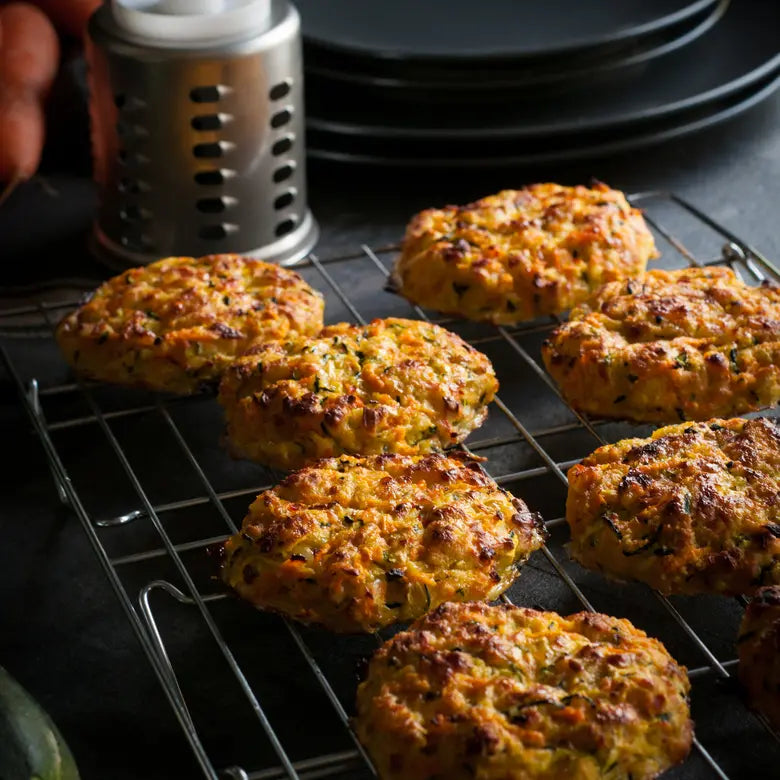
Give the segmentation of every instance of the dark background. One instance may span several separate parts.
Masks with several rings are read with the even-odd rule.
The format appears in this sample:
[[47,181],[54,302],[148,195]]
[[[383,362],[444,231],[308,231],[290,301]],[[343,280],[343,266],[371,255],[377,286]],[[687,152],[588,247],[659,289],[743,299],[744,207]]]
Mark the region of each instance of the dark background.
[[[32,435],[10,378],[0,371],[0,412],[5,450],[0,478],[3,497],[0,532],[0,662],[41,702],[61,729],[76,756],[84,780],[197,777],[198,772],[175,718],[76,520],[58,502],[40,442]],[[628,192],[656,188],[671,189],[694,203],[776,262],[780,254],[780,97],[776,96],[732,123],[660,147],[565,166],[487,171],[365,170],[319,164],[310,166],[310,202],[323,231],[318,253],[324,257],[362,244],[381,245],[398,241],[409,215],[423,207],[470,200],[498,189],[545,179],[578,184],[594,176]],[[66,72],[54,94],[49,145],[40,177],[20,188],[0,209],[0,258],[6,284],[2,306],[12,306],[23,300],[24,286],[67,277],[105,278],[109,272],[88,258],[85,237],[95,200],[89,177],[87,123],[80,94]],[[16,342],[13,352],[23,354],[26,345]],[[294,731],[296,715],[291,710],[289,727]],[[292,700],[301,692],[293,685],[289,693]]]

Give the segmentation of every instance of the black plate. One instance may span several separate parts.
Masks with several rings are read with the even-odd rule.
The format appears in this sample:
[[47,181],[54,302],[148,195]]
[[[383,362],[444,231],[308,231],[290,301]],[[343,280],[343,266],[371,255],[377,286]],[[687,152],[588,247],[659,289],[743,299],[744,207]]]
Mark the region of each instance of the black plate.
[[477,5],[467,0],[396,0],[390,3],[368,0],[297,0],[296,5],[301,13],[304,40],[327,48],[381,58],[418,60],[443,59],[544,58],[566,56],[633,38],[671,25],[713,4],[714,0],[553,0],[541,2],[517,0],[495,0]]
[[529,139],[616,128],[666,117],[722,99],[775,73],[780,67],[780,3],[776,0],[735,0],[717,25],[684,49],[641,66],[640,72],[631,78],[570,91],[563,98],[558,94],[543,95],[534,100],[507,100],[498,105],[478,105],[466,99],[461,104],[441,105],[431,101],[389,105],[385,95],[375,89],[354,87],[337,90],[307,89],[307,124],[310,129],[360,137],[368,136],[389,139],[470,139],[474,140]]
[[714,4],[665,28],[622,44],[599,48],[586,56],[558,58],[540,62],[495,60],[476,63],[472,60],[445,63],[373,60],[308,44],[304,47],[306,78],[317,84],[317,89],[339,88],[341,82],[392,91],[390,99],[451,101],[461,99],[466,91],[471,99],[503,100],[507,90],[546,88],[563,84],[578,84],[616,70],[623,70],[667,54],[689,44],[712,27],[724,14],[732,0],[717,0]]
[[370,138],[347,137],[332,133],[307,131],[307,153],[313,159],[360,164],[425,168],[492,167],[545,164],[586,159],[647,147],[688,135],[736,117],[774,94],[780,86],[780,75],[774,74],[758,83],[702,108],[691,109],[672,119],[662,119],[639,126],[632,132],[593,133],[523,144],[520,149],[513,141],[501,140],[487,144],[471,141],[389,141]]

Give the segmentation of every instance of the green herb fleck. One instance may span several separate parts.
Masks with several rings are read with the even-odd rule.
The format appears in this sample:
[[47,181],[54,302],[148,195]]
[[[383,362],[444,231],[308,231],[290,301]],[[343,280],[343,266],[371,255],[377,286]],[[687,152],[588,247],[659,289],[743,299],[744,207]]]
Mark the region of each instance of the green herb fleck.
[[737,360],[737,349],[733,347],[730,351],[729,355],[732,371],[736,374],[741,373]]

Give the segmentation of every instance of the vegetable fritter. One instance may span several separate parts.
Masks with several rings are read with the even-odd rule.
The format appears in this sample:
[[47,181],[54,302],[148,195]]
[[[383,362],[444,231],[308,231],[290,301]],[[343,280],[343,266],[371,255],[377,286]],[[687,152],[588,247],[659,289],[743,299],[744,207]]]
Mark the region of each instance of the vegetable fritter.
[[566,513],[572,539],[569,552],[582,565],[620,579],[642,581],[666,594],[718,593],[731,595],[752,593],[762,585],[780,583],[780,427],[775,420],[760,418],[751,420],[737,419],[680,424],[659,429],[648,439],[629,439],[599,449],[569,470],[569,488]]
[[495,599],[510,585],[533,550],[542,546],[545,534],[540,517],[501,488],[464,454],[416,456],[382,455],[362,458],[325,459],[286,478],[280,485],[259,495],[244,520],[241,532],[224,543],[221,578],[244,598],[259,607],[282,612],[306,623],[317,623],[337,632],[369,632],[396,622],[412,620],[445,600]]
[[414,217],[408,226],[393,276],[398,291],[413,303],[466,318],[500,324],[512,323],[564,311],[585,300],[599,285],[643,272],[648,260],[657,255],[652,237],[639,210],[631,207],[623,194],[600,183],[590,188],[546,183],[532,185],[520,190],[507,190],[467,205],[425,210]]
[[639,421],[671,422],[741,414],[780,402],[780,287],[768,284],[758,287],[745,286],[729,268],[711,267],[669,271],[655,270],[630,281],[607,284],[586,304],[572,312],[569,322],[558,328],[541,350],[548,370],[559,385],[564,396],[576,409],[595,415]]
[[740,628],[738,640],[738,675],[750,707],[764,714],[776,730],[780,732],[780,586],[769,586],[759,590],[746,608]]
[[199,258],[181,257],[163,259],[147,266],[128,270],[104,283],[84,305],[64,318],[57,328],[56,338],[69,364],[80,374],[94,379],[188,395],[217,382],[227,365],[250,348],[272,340],[288,338],[295,332],[306,335],[319,333],[323,323],[323,298],[295,272],[250,258],[225,254]]
[[228,440],[234,453],[280,469],[296,469],[318,458],[344,454],[421,453],[438,450],[462,441],[487,416],[487,407],[499,386],[488,358],[448,330],[425,322],[391,318],[378,319],[363,327],[343,323],[325,328],[317,339],[282,341],[261,347],[226,371],[218,396],[226,412]]
[[686,758],[693,738],[687,698],[690,687],[685,668],[678,665],[658,640],[649,637],[626,620],[585,612],[568,616],[505,605],[445,604],[384,644],[371,660],[368,675],[357,691],[357,732],[384,780],[475,780],[528,780],[532,778],[594,780],[598,778],[651,778]]

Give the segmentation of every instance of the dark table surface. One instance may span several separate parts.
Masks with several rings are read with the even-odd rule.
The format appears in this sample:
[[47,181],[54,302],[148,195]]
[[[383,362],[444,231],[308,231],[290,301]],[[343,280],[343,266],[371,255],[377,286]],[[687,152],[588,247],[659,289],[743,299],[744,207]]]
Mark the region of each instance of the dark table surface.
[[[0,662],[47,708],[69,742],[85,780],[197,777],[199,773],[181,731],[79,524],[59,503],[39,440],[32,435],[10,378],[0,371],[0,412],[7,449],[1,473],[3,504],[0,514]],[[544,179],[567,183],[586,182],[592,175],[628,192],[653,188],[671,189],[689,199],[776,262],[780,257],[780,96],[775,97],[733,122],[667,145],[610,158],[548,168],[489,171],[373,171],[318,165],[310,165],[311,205],[322,226],[320,257],[363,244],[380,245],[397,241],[409,214],[425,206],[470,200],[498,189]],[[94,203],[84,139],[76,131],[65,134],[47,160],[44,179],[24,185],[0,210],[0,254],[7,283],[18,286],[64,277],[104,278],[108,273],[88,258],[83,244]],[[7,297],[4,307],[20,299]]]

